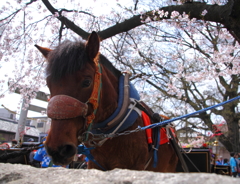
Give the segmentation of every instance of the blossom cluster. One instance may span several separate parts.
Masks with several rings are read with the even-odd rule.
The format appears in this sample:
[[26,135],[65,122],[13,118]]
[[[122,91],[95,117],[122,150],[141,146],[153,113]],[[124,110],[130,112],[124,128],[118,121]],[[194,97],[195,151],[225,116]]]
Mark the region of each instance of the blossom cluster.
[[184,143],[180,142],[180,146],[183,148],[207,148],[209,146],[209,142],[206,142],[203,136],[201,136],[201,138],[194,139],[190,139],[189,138],[188,143]]

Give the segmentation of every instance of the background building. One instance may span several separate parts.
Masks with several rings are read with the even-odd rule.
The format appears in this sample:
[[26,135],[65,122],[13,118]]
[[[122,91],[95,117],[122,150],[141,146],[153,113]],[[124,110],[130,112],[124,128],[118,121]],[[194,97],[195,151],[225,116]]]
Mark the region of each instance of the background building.
[[[12,139],[15,139],[15,135],[18,127],[18,122],[16,119],[16,113],[3,108],[0,108],[0,141],[1,143],[6,142],[11,142]],[[24,132],[24,137],[23,141],[26,142],[30,138],[32,138],[37,142],[39,138],[40,131],[34,126],[30,125],[31,120],[27,120],[25,126],[26,124],[23,134]]]
[[34,117],[33,119],[32,117],[30,124],[38,129],[40,133],[48,133],[48,132],[50,128],[50,123],[48,122],[48,118],[46,117]]
[[2,119],[6,118],[5,119],[16,121],[16,112],[11,112],[4,108],[0,108],[0,118]]

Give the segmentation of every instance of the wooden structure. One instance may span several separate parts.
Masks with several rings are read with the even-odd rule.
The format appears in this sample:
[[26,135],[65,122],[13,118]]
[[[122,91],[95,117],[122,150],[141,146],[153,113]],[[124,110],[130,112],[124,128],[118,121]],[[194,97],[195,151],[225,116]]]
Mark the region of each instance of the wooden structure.
[[[189,170],[189,172],[197,172],[214,173],[224,175],[231,175],[230,166],[224,165],[214,165],[212,159],[213,159],[209,149],[195,148],[192,149],[188,148],[183,148],[182,153]],[[180,161],[177,166],[176,172],[183,172]]]

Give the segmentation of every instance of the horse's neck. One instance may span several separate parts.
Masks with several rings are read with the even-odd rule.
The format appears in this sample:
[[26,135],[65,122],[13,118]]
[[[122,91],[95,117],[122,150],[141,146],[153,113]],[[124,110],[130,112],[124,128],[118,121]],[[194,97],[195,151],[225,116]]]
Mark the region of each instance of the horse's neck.
[[102,67],[102,85],[101,98],[96,116],[95,121],[96,122],[102,121],[106,119],[114,112],[117,107],[118,99],[118,78],[113,74],[106,68]]

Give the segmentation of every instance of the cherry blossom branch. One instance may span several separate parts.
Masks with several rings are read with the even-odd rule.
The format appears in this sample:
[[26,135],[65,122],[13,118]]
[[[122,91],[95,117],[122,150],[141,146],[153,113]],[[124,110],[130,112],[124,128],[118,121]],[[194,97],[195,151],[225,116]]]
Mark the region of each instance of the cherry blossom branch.
[[74,32],[79,35],[84,39],[87,39],[89,35],[89,33],[88,33],[79,27],[73,22],[69,20],[69,19],[64,16],[60,14],[59,14],[58,10],[53,7],[48,0],[42,0],[42,1],[47,8],[52,14],[56,16],[56,18],[60,20],[66,27],[71,29]]

